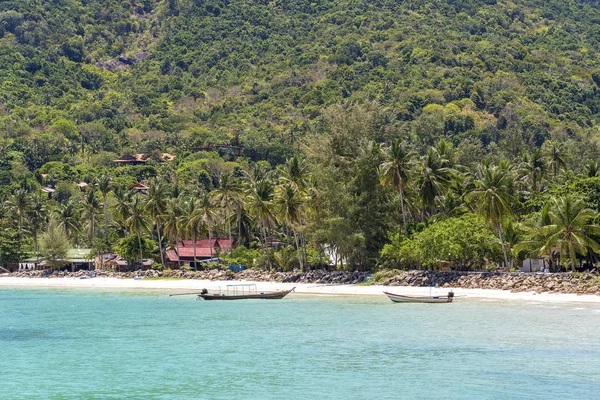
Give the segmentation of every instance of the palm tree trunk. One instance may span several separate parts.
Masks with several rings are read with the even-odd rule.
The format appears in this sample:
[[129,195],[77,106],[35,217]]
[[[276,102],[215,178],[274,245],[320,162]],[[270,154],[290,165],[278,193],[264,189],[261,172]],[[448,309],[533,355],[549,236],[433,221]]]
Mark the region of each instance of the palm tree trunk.
[[[103,195],[103,200],[104,220],[104,231],[105,239],[108,238],[108,224],[107,203],[107,196],[104,192]],[[104,245],[100,256],[101,257],[100,262],[101,268],[103,271],[104,267]]]
[[236,206],[237,217],[238,231],[238,245],[241,241],[242,237],[242,224],[241,215],[242,211],[241,206],[242,205],[238,204]]
[[571,268],[572,272],[575,272],[575,268],[576,258],[575,254],[572,248],[572,244],[570,242],[568,246],[570,259],[571,261]]
[[207,224],[208,232],[209,241],[210,255],[211,261],[213,257],[213,246],[212,242],[211,233],[210,224]]
[[299,242],[298,236],[294,229],[293,231],[292,229],[294,236],[297,250],[298,258],[300,263],[301,271],[304,271],[303,257],[302,252],[300,247]]
[[143,269],[143,253],[141,241],[141,236],[139,230],[137,235],[138,237],[138,242],[140,253],[140,269]]
[[196,236],[196,230],[197,229],[193,228],[193,235],[194,257],[194,269],[196,272],[197,268],[197,258],[196,260],[197,255]]
[[[175,248],[178,249],[179,243],[179,237],[177,229],[175,231]],[[177,251],[178,268],[181,269],[181,261],[179,253],[179,251]]]
[[502,249],[503,251],[504,259],[506,268],[509,268],[509,266],[506,249],[505,246],[503,239],[502,233],[502,229],[500,225],[499,226],[498,231]]
[[230,247],[229,252],[231,252],[232,246],[232,239],[231,226],[230,211],[228,206],[226,209],[227,218],[228,222],[228,231],[230,243],[231,244]]
[[403,222],[404,235],[407,236],[407,225],[405,211],[403,196],[403,190],[401,185],[399,189],[399,190],[401,205],[401,210],[402,214]]
[[162,239],[160,230],[160,226],[158,222],[159,221],[154,222],[156,223],[158,237],[159,249],[161,259],[161,263],[163,266],[165,265],[164,254],[162,246]]

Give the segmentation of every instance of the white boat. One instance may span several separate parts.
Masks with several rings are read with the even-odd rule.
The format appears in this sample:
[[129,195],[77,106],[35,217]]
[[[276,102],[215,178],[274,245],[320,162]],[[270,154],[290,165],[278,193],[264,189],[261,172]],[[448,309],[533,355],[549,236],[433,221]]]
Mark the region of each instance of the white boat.
[[396,294],[388,292],[384,292],[388,297],[388,298],[394,302],[401,303],[451,303],[454,297],[454,293],[450,292],[445,296],[411,296]]

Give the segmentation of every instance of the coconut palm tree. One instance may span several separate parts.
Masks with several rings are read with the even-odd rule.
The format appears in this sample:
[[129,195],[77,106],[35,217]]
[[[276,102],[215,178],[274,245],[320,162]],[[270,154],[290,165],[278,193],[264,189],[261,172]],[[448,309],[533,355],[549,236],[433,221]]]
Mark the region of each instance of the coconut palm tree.
[[161,225],[162,225],[161,216],[165,213],[166,205],[167,187],[162,181],[155,179],[150,181],[148,191],[146,198],[146,207],[150,215],[154,222],[154,226],[156,227],[161,260],[161,264],[164,265],[164,254],[162,246]]
[[115,201],[112,211],[113,216],[114,220],[118,223],[121,228],[121,234],[128,234],[127,225],[126,221],[130,217],[131,213],[131,209],[130,205],[131,201],[131,192],[125,188],[120,186],[118,186],[113,189],[112,193],[111,193]]
[[559,143],[549,140],[544,143],[543,147],[548,166],[549,165],[553,175],[554,180],[560,171],[566,169],[566,164],[563,157],[562,150],[558,144]]
[[510,191],[512,176],[507,169],[496,166],[485,165],[478,169],[475,181],[475,189],[466,195],[467,202],[471,204],[476,214],[487,220],[498,233],[504,256],[505,263],[507,267],[509,266],[507,254],[502,234],[502,228],[501,224],[504,219],[512,213],[511,204],[513,197]]
[[38,240],[39,234],[43,226],[47,219],[47,212],[46,201],[45,197],[38,193],[32,197],[31,202],[31,206],[28,212],[28,218],[29,224],[31,228],[31,232],[33,237],[36,255],[39,259],[39,249]]
[[57,216],[59,224],[64,230],[67,237],[69,239],[76,237],[76,233],[80,230],[80,218],[78,211],[80,207],[76,199],[72,198],[67,201],[63,203],[59,203],[58,207],[53,211]]
[[285,164],[278,168],[279,176],[279,180],[282,182],[288,182],[295,186],[299,189],[305,189],[308,183],[307,179],[309,175],[308,171],[308,167],[305,160],[296,155],[291,158],[286,160]]
[[258,220],[265,250],[265,253],[267,250],[267,233],[273,225],[275,219],[273,203],[274,195],[274,186],[271,180],[267,178],[263,178],[251,183],[249,187],[246,191],[246,205],[251,215],[252,215]]
[[130,214],[125,222],[131,234],[136,234],[138,238],[138,242],[140,253],[140,267],[143,263],[143,254],[141,240],[141,234],[149,232],[149,225],[146,213],[145,201],[139,193],[133,196],[130,206]]
[[540,211],[534,214],[529,218],[523,221],[517,225],[518,229],[524,233],[524,239],[514,246],[513,251],[516,255],[524,251],[535,257],[544,256],[548,258],[550,265],[550,270],[554,271],[555,254],[552,248],[545,247],[547,240],[546,236],[541,232],[543,228],[551,224],[552,222],[549,213],[550,203],[546,203],[541,209]]
[[[166,236],[171,238],[174,240],[175,246],[179,246],[179,236],[181,231],[182,217],[182,212],[181,205],[179,199],[175,198],[171,198],[166,200],[166,204],[164,212],[160,217],[161,220],[164,225],[164,232]],[[178,265],[181,269],[181,260],[178,260]]]
[[[291,182],[287,182],[280,185],[275,188],[274,204],[276,208],[278,219],[288,227],[292,229],[297,250],[299,254],[301,250],[297,232],[297,228],[301,223],[303,210],[307,202],[306,196]],[[304,269],[302,257],[299,256],[300,268]]]
[[521,164],[519,168],[519,180],[523,182],[525,185],[529,185],[531,192],[538,192],[541,188],[541,183],[546,173],[546,164],[545,160],[542,156],[541,151],[538,149],[530,154],[525,153],[522,158]]
[[194,250],[193,249],[194,261],[194,267],[196,270],[197,256],[197,246],[196,242],[199,229],[200,221],[200,215],[198,211],[199,205],[197,200],[195,196],[191,196],[183,204],[182,210],[181,225],[186,233],[192,235],[193,244]]
[[391,186],[397,190],[400,197],[401,209],[403,221],[404,234],[407,235],[407,225],[404,198],[408,183],[414,172],[416,166],[415,159],[415,153],[411,151],[399,139],[392,142],[389,148],[384,151],[384,161],[380,167],[380,179],[383,186]]
[[[219,180],[219,188],[210,193],[217,204],[225,210],[228,227],[229,240],[232,238],[231,223],[231,215],[232,210],[240,201],[243,194],[239,181],[230,173],[224,173]],[[238,241],[240,240],[238,236]]]
[[24,234],[24,223],[26,219],[27,213],[29,209],[31,204],[31,200],[28,192],[24,188],[19,188],[11,195],[5,203],[6,209],[18,220],[19,226],[19,241],[22,242]]
[[193,221],[197,221],[201,227],[205,228],[208,234],[210,251],[210,257],[212,260],[213,256],[212,229],[217,219],[217,213],[211,201],[211,197],[208,193],[204,193],[201,197],[195,212],[196,215],[193,216]]
[[567,196],[559,198],[552,199],[549,213],[551,224],[540,228],[540,232],[547,238],[545,243],[541,250],[542,254],[554,247],[559,247],[561,250],[561,255],[566,255],[570,260],[572,269],[574,271],[577,254],[586,255],[589,249],[600,254],[600,245],[589,235],[600,235],[600,226],[592,222],[600,215],[597,211],[587,208],[582,201],[571,196]]
[[444,158],[441,157],[434,148],[430,148],[426,156],[422,157],[417,180],[417,187],[424,209],[428,209],[430,216],[434,213],[435,203],[437,197],[443,194],[447,187],[451,184],[453,175],[456,172],[451,168],[444,166],[447,164]]
[[95,241],[96,232],[96,228],[100,214],[100,206],[97,195],[95,190],[91,190],[87,195],[84,200],[82,204],[83,214],[82,212],[82,217],[87,220],[89,230],[88,233],[90,240],[91,246],[94,247]]
[[103,199],[103,204],[104,226],[104,233],[106,237],[108,234],[108,221],[109,215],[107,211],[108,202],[107,199],[108,195],[112,189],[112,176],[104,174],[96,179],[96,183],[97,189],[101,192]]

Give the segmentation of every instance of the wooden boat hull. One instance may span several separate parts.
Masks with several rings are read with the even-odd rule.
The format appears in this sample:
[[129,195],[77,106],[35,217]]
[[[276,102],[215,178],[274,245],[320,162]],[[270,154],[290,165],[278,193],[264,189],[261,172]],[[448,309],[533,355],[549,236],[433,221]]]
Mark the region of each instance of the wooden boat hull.
[[398,303],[450,303],[453,301],[453,297],[449,296],[410,296],[395,294],[388,292],[384,292],[388,297],[391,301]]
[[296,288],[294,288],[285,291],[267,292],[251,294],[229,295],[221,294],[199,294],[198,297],[207,300],[232,300],[255,299],[282,299]]

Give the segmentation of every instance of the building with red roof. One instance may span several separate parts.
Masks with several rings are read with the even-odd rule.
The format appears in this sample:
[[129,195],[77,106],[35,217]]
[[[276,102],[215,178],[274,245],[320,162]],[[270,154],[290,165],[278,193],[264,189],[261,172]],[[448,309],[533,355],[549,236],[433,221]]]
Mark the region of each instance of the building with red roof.
[[178,266],[179,264],[183,265],[194,266],[194,252],[197,262],[214,258],[219,254],[231,251],[235,246],[235,241],[231,238],[202,238],[196,240],[195,245],[193,240],[180,240],[177,245],[167,250],[166,253],[168,260],[168,264],[172,267]]

